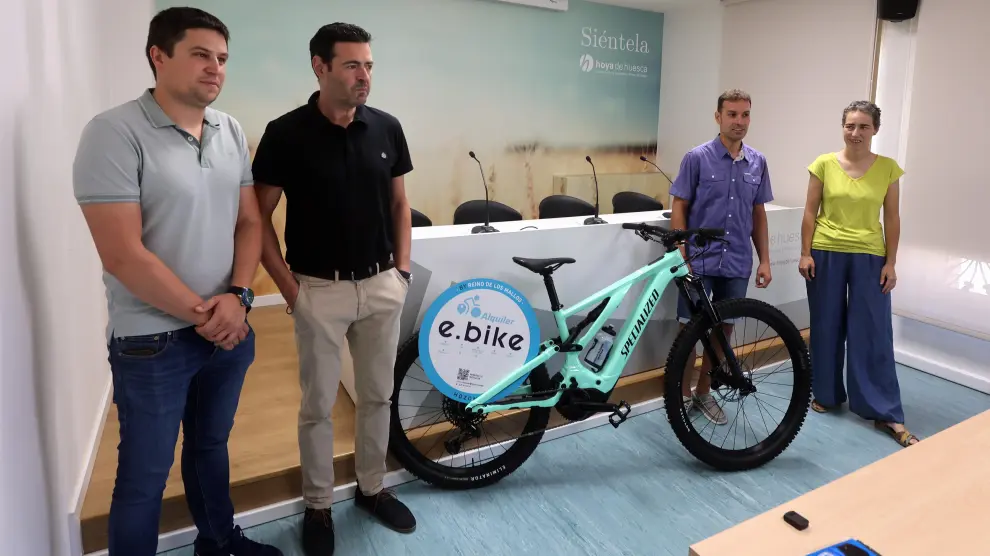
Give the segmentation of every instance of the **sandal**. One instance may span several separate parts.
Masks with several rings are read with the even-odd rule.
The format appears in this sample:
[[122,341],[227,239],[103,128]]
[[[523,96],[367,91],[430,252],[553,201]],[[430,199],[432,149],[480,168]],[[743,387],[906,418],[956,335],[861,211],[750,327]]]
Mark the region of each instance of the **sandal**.
[[883,431],[893,438],[903,447],[908,447],[921,441],[920,439],[906,429],[902,431],[896,431],[893,427],[891,423],[880,421],[875,421],[874,424],[877,429]]
[[812,400],[811,405],[811,409],[819,413],[826,413],[831,409],[821,404],[816,400]]

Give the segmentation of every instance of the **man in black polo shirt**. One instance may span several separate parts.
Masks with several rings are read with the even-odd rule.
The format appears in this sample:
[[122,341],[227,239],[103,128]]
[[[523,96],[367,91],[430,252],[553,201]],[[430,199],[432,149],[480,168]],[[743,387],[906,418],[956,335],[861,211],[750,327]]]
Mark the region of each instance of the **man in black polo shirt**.
[[[403,179],[413,168],[401,125],[394,116],[365,105],[370,89],[372,69],[371,37],[365,30],[350,24],[336,23],[322,27],[310,41],[311,62],[320,86],[306,104],[268,123],[252,164],[265,228],[262,263],[280,290],[295,321],[302,398],[299,420],[299,442],[306,509],[302,542],[308,556],[332,555],[334,540],[330,509],[333,491],[333,430],[331,416],[340,377],[342,344],[346,335],[354,363],[356,402],[355,469],[358,481],[355,503],[400,532],[413,532],[416,519],[383,483],[389,431],[390,405],[401,310],[408,290],[410,262],[411,214]],[[283,192],[286,196],[285,261],[272,222],[272,214]]]

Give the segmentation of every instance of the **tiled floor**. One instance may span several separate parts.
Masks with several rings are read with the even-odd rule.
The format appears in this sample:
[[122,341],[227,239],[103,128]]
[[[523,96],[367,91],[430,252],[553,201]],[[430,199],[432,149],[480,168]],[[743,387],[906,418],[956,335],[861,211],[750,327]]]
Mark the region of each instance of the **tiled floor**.
[[[487,489],[468,492],[443,492],[416,481],[402,486],[397,491],[419,518],[418,530],[412,535],[399,535],[375,523],[346,500],[334,507],[338,555],[504,555],[508,554],[686,556],[690,545],[901,449],[895,442],[846,410],[835,414],[821,415],[811,412],[799,437],[781,457],[759,470],[735,474],[716,473],[696,462],[675,439],[661,411],[632,419],[618,429],[603,427],[545,443],[514,475]],[[989,396],[911,369],[898,368],[908,427],[922,439],[990,408]],[[288,556],[303,556],[300,544],[301,516],[294,516],[247,530],[248,536],[277,545]],[[190,547],[169,552],[167,556],[193,556]]]

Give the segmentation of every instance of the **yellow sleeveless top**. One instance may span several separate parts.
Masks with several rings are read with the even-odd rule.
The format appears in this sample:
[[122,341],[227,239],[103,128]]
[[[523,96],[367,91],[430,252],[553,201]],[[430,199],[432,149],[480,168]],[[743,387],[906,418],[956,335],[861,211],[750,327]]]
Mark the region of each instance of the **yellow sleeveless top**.
[[879,155],[863,176],[857,179],[851,178],[842,168],[835,153],[828,153],[819,156],[807,169],[824,183],[821,203],[812,242],[812,249],[851,253],[865,253],[885,257],[886,249],[880,215],[888,187],[905,173],[892,158]]

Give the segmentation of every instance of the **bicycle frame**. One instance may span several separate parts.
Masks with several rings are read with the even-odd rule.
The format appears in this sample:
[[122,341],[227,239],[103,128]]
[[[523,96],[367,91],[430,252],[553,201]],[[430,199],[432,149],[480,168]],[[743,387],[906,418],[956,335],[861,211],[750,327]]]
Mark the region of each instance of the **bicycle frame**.
[[[491,388],[467,404],[466,411],[478,414],[534,407],[551,407],[557,404],[562,394],[559,388],[552,397],[506,403],[487,404],[488,401],[534,369],[561,353],[561,346],[575,346],[564,353],[565,359],[561,373],[564,379],[562,384],[608,392],[614,387],[654,312],[663,293],[672,281],[687,276],[689,272],[679,249],[673,249],[660,258],[569,307],[554,310],[553,314],[559,333],[559,344],[551,339],[542,343],[542,350],[538,355],[510,373]],[[580,359],[583,349],[602,328],[633,286],[640,281],[648,281],[631,314],[617,334],[607,360],[600,371],[591,370]],[[580,337],[571,341],[567,320],[583,310],[591,308],[597,304],[590,314],[601,311]],[[533,394],[531,386],[525,385],[513,391],[512,396]]]

